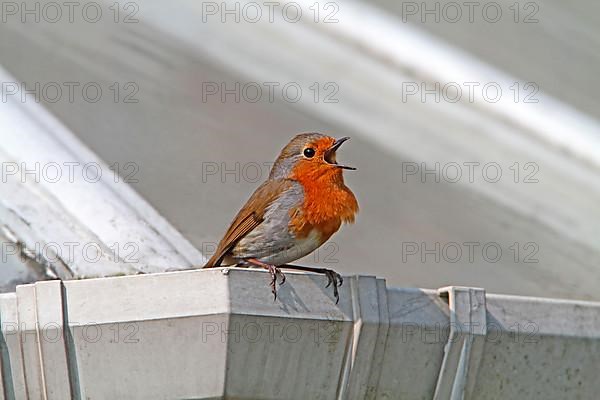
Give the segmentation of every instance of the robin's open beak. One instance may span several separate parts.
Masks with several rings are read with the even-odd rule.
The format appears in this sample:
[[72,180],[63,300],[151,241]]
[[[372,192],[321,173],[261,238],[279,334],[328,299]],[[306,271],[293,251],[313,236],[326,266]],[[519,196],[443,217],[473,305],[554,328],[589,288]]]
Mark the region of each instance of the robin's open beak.
[[343,137],[336,140],[330,148],[325,152],[324,159],[326,162],[339,168],[351,170],[356,170],[356,168],[338,164],[336,160],[336,152],[342,144],[346,141],[350,139],[350,137]]

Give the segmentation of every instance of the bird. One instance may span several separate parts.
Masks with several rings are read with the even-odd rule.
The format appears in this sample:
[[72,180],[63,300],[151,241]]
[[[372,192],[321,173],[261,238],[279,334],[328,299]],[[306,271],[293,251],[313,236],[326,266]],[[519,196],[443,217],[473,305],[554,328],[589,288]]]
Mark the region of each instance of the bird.
[[354,194],[344,183],[343,170],[356,170],[356,168],[337,163],[336,152],[350,137],[334,138],[319,132],[297,133],[282,150],[272,166],[267,179],[253,193],[235,217],[217,247],[215,252],[203,268],[227,266],[260,267],[270,272],[270,288],[276,302],[277,296],[276,283],[279,275],[281,286],[286,280],[281,268],[321,273],[328,278],[327,288],[332,284],[336,305],[339,300],[338,288],[343,282],[342,276],[331,269],[294,265],[290,263],[311,253],[322,245],[345,223],[353,223],[360,207]]

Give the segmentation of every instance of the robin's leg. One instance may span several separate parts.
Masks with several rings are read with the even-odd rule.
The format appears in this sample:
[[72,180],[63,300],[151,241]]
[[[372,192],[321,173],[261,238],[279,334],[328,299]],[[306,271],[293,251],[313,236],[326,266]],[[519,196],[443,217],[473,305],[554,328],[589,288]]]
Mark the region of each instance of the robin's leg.
[[343,283],[343,279],[340,274],[330,269],[313,267],[302,266],[289,264],[285,264],[280,266],[282,268],[304,271],[319,273],[326,275],[328,282],[326,286],[327,288],[333,283],[334,296],[336,299],[336,305],[339,301],[339,296],[338,287],[341,287]]
[[269,271],[271,278],[270,286],[272,290],[274,297],[275,301],[277,297],[276,289],[277,277],[278,273],[281,277],[280,286],[286,281],[285,275],[278,267],[270,264],[264,263],[256,259],[246,259],[245,261],[250,264],[261,267]]

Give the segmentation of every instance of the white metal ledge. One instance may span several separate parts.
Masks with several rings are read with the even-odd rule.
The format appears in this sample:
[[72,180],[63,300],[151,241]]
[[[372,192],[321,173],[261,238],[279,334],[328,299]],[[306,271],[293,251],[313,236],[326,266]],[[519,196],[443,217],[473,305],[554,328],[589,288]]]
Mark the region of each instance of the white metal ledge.
[[0,295],[1,399],[404,399],[454,399],[541,398],[546,399],[593,398],[600,388],[596,367],[600,364],[600,304],[486,294],[480,289],[451,287],[440,290],[386,288],[384,280],[368,276],[346,277],[337,306],[323,276],[289,272],[287,282],[279,288],[278,301],[273,301],[266,272],[234,268],[190,271],[70,281],[46,281],[17,287],[16,293]]

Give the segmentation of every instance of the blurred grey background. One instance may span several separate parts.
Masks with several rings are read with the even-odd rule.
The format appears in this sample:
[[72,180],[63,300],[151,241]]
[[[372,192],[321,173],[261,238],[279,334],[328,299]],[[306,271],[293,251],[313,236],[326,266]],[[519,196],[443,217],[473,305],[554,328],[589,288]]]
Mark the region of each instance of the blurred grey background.
[[[206,256],[243,203],[268,173],[268,165],[292,136],[306,130],[353,138],[340,152],[339,159],[359,169],[345,174],[348,185],[356,194],[362,209],[355,225],[343,227],[330,243],[302,262],[332,267],[342,273],[384,276],[391,285],[434,288],[449,285],[480,286],[491,292],[537,296],[600,300],[600,174],[599,71],[600,7],[594,0],[567,3],[556,0],[524,1],[475,2],[476,8],[455,10],[449,2],[347,1],[323,2],[282,2],[273,9],[273,20],[263,2],[256,7],[244,2],[229,2],[225,11],[220,2],[146,0],[132,3],[96,2],[103,14],[96,21],[94,9],[76,8],[72,22],[66,13],[54,23],[54,12],[40,5],[40,22],[16,9],[4,10],[0,27],[0,65],[28,89],[55,83],[78,83],[71,100],[65,90],[59,99],[42,93],[40,103],[109,165],[115,165],[123,178]],[[91,101],[81,89],[90,83],[103,90],[97,101]],[[35,1],[27,0],[20,7],[36,8]]]

